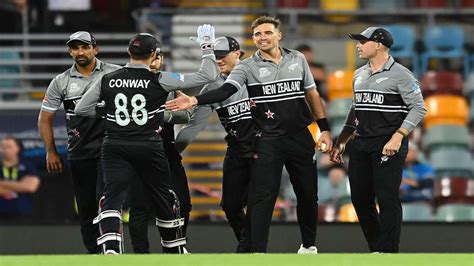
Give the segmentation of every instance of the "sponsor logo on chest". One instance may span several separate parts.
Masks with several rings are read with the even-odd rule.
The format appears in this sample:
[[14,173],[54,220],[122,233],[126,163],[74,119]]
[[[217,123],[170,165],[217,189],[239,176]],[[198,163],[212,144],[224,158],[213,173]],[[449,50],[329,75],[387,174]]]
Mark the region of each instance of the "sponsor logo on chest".
[[356,92],[355,95],[355,99],[356,103],[360,103],[379,104],[383,104],[384,102],[384,96],[383,94],[368,92]]
[[263,94],[266,95],[271,95],[285,93],[289,92],[300,91],[300,85],[301,81],[288,81],[286,82],[280,82],[272,84],[264,85],[262,86]]
[[245,112],[250,111],[250,103],[247,101],[243,102],[241,102],[234,105],[228,106],[227,109],[229,116],[232,116],[240,114]]

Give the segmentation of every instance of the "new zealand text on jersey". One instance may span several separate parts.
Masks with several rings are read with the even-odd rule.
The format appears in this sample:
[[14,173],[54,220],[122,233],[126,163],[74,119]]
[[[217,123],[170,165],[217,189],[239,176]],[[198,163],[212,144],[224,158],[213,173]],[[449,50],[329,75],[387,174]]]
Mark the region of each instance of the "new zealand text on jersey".
[[355,93],[355,97],[356,103],[370,103],[383,104],[384,100],[384,95],[375,93],[365,92],[364,93],[358,92],[360,93]]
[[250,105],[249,101],[245,101],[227,107],[227,108],[229,115],[230,116],[237,115],[245,112],[250,111]]
[[268,95],[284,93],[289,92],[299,91],[300,89],[300,85],[301,81],[287,81],[285,82],[280,82],[272,84],[262,86],[263,92],[264,95]]
[[148,83],[149,85],[150,80],[135,79],[111,79],[109,82],[109,87],[112,88],[116,87],[119,88],[123,87],[128,88],[148,88]]

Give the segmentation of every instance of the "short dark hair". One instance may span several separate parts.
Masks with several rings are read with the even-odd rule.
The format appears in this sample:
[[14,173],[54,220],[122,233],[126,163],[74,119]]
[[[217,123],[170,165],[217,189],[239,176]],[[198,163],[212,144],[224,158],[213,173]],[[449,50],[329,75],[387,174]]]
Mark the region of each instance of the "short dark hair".
[[280,30],[280,27],[281,23],[279,19],[275,17],[267,16],[260,16],[252,22],[251,27],[252,31],[253,30],[257,27],[262,24],[268,23],[273,24],[276,29]]
[[298,45],[296,49],[298,51],[303,52],[307,51],[310,52],[312,51],[312,48],[307,44],[300,44],[302,45]]
[[21,155],[23,151],[24,147],[23,148],[23,144],[21,140],[12,136],[6,136],[1,140],[11,140],[16,144],[19,149],[19,154]]
[[335,164],[334,164],[330,166],[329,165],[328,172],[328,173],[333,170],[335,169],[339,169],[345,172],[346,173],[348,172],[347,168],[342,164],[337,163]]

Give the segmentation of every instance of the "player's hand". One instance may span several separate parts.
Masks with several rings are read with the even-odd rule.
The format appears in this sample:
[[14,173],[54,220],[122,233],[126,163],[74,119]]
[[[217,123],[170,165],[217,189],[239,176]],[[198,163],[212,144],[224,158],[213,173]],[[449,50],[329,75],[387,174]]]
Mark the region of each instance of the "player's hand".
[[345,150],[346,144],[344,143],[337,143],[337,141],[330,153],[330,159],[331,161],[337,163],[342,164],[344,163],[343,156]]
[[150,68],[152,71],[153,72],[158,72],[161,68],[163,64],[163,55],[157,55],[155,59],[151,62],[150,67]]
[[165,106],[167,110],[175,111],[179,111],[187,109],[192,107],[197,104],[197,101],[195,97],[191,97],[179,91],[176,92],[177,97],[174,99],[170,100],[166,102]]
[[323,131],[320,136],[317,142],[318,148],[321,152],[326,153],[330,152],[332,149],[333,144],[331,136],[330,131]]
[[202,50],[208,50],[213,49],[214,42],[215,38],[215,29],[212,25],[208,24],[204,24],[200,26],[199,26],[197,30],[197,37],[190,37],[191,40],[199,44]]
[[394,134],[393,134],[390,140],[384,145],[383,149],[382,154],[388,156],[392,156],[396,154],[399,150],[401,146],[401,141],[402,143],[403,136],[397,133],[396,133]]
[[58,153],[56,152],[48,152],[46,156],[47,168],[48,173],[62,173],[63,171],[63,163],[62,159]]

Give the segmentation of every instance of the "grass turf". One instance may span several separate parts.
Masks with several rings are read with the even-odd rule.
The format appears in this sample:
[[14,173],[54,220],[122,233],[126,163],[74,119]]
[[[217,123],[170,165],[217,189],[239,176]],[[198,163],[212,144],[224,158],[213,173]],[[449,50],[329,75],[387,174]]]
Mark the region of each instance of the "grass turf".
[[474,266],[474,254],[424,253],[419,253],[415,254],[330,254],[308,255],[284,254],[203,254],[177,255],[131,255],[113,256],[91,255],[44,255],[0,256],[0,266],[54,266],[58,265],[73,266],[90,266],[94,265],[103,266],[131,266],[135,265],[144,266],[150,265],[175,266],[187,265],[194,266],[208,265],[231,266],[248,266],[255,265],[262,266],[299,265],[350,266],[354,265],[375,266],[387,266],[394,265],[407,266],[411,265],[422,266],[424,265],[429,266],[445,265],[454,266]]

